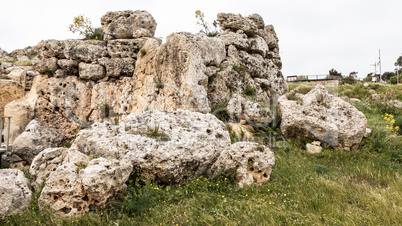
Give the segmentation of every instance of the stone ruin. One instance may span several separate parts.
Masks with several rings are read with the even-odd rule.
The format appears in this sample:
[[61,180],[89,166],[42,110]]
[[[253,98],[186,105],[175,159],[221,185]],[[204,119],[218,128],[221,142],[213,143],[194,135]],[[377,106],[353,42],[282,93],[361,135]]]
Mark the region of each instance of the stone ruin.
[[[10,53],[1,52],[3,60],[12,57],[19,59],[33,58],[31,67],[15,67],[3,61],[0,66],[1,74],[7,74],[11,81],[0,80],[0,86],[11,87],[10,83],[18,88],[19,92],[13,92],[0,104],[5,105],[5,114],[14,116],[11,132],[12,151],[7,154],[6,159],[10,164],[30,165],[33,189],[37,189],[46,180],[39,202],[40,207],[47,204],[60,215],[70,216],[87,212],[92,204],[103,208],[108,198],[125,189],[125,182],[133,170],[152,180],[179,183],[205,173],[214,176],[223,169],[230,169],[241,166],[236,180],[240,187],[255,183],[259,185],[268,180],[274,164],[274,154],[270,149],[251,142],[231,145],[230,137],[225,124],[212,115],[224,111],[240,120],[256,124],[269,124],[274,118],[270,108],[271,102],[286,92],[287,86],[281,73],[282,64],[279,54],[278,40],[272,25],[265,26],[263,19],[257,14],[246,17],[233,14],[219,13],[218,20],[223,31],[215,37],[184,32],[174,33],[167,37],[166,44],[154,36],[157,24],[151,14],[145,11],[109,12],[100,19],[105,40],[45,40],[34,46]],[[149,133],[151,124],[162,131],[163,138],[152,137]],[[71,148],[61,148],[71,141]],[[87,156],[101,156],[92,160]],[[250,168],[250,160],[255,165]]]
[[29,98],[21,99],[5,108],[6,114],[13,115],[23,110],[25,115],[29,115],[29,119],[23,119],[17,128],[12,129],[13,140],[19,135],[30,120],[35,119],[47,127],[59,129],[64,133],[67,139],[73,139],[77,131],[91,122],[107,121],[116,122],[123,120],[129,113],[142,112],[147,109],[169,110],[184,109],[205,113],[210,112],[218,106],[226,106],[230,114],[255,124],[270,123],[274,117],[269,107],[272,100],[286,92],[287,86],[281,73],[282,64],[279,54],[278,40],[272,25],[265,25],[263,20],[257,13],[247,17],[231,14],[221,13],[217,15],[223,31],[215,37],[209,37],[203,34],[192,34],[184,32],[174,33],[167,37],[166,44],[154,36],[157,23],[147,11],[107,12],[101,19],[105,40],[42,40],[37,46],[27,49],[38,53],[33,66],[39,74]]
[[[125,189],[125,183],[133,171],[141,173],[147,179],[179,184],[203,174],[215,177],[223,170],[236,170],[236,183],[241,187],[253,184],[261,185],[269,180],[275,161],[274,154],[268,147],[252,142],[239,142],[232,145],[227,126],[214,115],[224,112],[237,120],[254,126],[267,125],[275,118],[271,107],[279,97],[279,106],[282,119],[282,131],[286,137],[297,137],[293,128],[302,131],[314,140],[326,136],[321,133],[311,133],[310,129],[299,126],[305,122],[292,114],[311,107],[331,112],[340,101],[326,93],[322,96],[333,108],[326,106],[316,99],[316,90],[324,92],[319,86],[305,96],[293,93],[282,96],[287,92],[287,85],[281,73],[282,63],[279,54],[278,39],[272,25],[266,25],[260,15],[254,14],[247,17],[228,13],[219,13],[217,19],[223,31],[214,37],[184,32],[174,33],[168,36],[165,43],[154,37],[157,23],[147,11],[109,12],[100,19],[105,40],[42,40],[37,46],[15,51],[10,55],[19,58],[35,55],[32,67],[18,67],[2,62],[0,66],[0,74],[7,74],[11,81],[0,80],[0,109],[5,104],[5,114],[14,116],[11,132],[12,151],[7,154],[7,162],[12,163],[30,164],[31,186],[36,190],[44,183],[38,206],[49,205],[58,214],[65,216],[79,215],[88,212],[91,206],[98,208],[104,207],[108,199]],[[362,125],[352,139],[338,139],[339,143],[326,142],[335,147],[354,147],[360,142],[366,121],[361,114],[355,113],[361,118],[354,120]],[[12,190],[26,198],[18,202],[27,204],[30,197],[25,188],[28,182],[22,180],[23,186],[9,183],[4,186],[0,183],[0,190]],[[315,112],[301,112],[310,116],[308,125],[317,126],[324,118]],[[16,209],[7,204],[7,208],[0,209],[0,215],[21,211],[26,206]],[[343,104],[347,112],[356,112],[351,105]],[[6,52],[0,51],[2,59],[10,57]],[[290,94],[294,94],[300,101],[288,99]],[[23,172],[11,172],[12,176],[18,176]],[[2,180],[11,173],[6,172]],[[6,88],[13,86],[16,91]]]

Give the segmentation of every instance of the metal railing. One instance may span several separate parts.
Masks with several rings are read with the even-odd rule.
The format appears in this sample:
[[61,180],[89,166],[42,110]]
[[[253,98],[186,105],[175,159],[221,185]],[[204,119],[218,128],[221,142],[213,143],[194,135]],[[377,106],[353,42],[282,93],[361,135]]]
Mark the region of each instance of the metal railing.
[[340,80],[341,78],[340,76],[336,76],[325,74],[321,74],[317,75],[299,75],[287,76],[287,82],[304,82],[317,81],[336,80]]
[[[1,169],[2,154],[6,153],[8,151],[9,145],[10,126],[11,118],[10,116],[9,116],[2,116],[4,117],[0,117],[0,167]],[[7,118],[7,130],[6,132],[7,136],[4,140],[6,144],[5,148],[4,149],[2,145],[3,139],[3,131],[4,123],[6,120]]]

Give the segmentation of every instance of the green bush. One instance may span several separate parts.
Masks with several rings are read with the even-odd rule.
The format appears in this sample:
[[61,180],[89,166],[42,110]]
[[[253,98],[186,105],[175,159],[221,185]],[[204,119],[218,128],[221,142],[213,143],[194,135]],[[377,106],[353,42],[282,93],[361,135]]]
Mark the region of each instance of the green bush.
[[390,81],[391,84],[397,84],[397,77],[396,76],[392,76],[389,81]]
[[402,136],[402,114],[400,115],[396,117],[395,116],[395,121],[394,125],[395,127],[398,126],[399,128],[398,132],[400,136],[401,134]]
[[256,93],[256,91],[254,87],[248,85],[247,87],[246,85],[245,91],[245,95],[250,96],[254,96]]

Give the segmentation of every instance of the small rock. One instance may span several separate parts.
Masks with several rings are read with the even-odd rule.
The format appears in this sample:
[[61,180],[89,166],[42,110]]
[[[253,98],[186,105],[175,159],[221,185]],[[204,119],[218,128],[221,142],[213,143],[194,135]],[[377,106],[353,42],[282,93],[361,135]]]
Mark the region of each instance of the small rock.
[[381,99],[381,95],[379,94],[372,94],[371,97],[373,100],[377,100]]
[[314,145],[319,146],[321,145],[321,142],[319,141],[314,141],[310,144]]
[[241,121],[240,119],[240,124],[243,125],[247,124],[246,123],[246,120],[242,119]]
[[352,103],[356,102],[360,102],[361,100],[357,98],[350,98],[350,102]]
[[369,85],[366,81],[364,84],[364,87],[368,87]]
[[395,99],[396,100],[391,100],[387,102],[387,104],[392,106],[394,107],[402,110],[402,102],[399,101]]
[[322,151],[322,147],[321,146],[317,146],[312,144],[307,143],[306,145],[306,149],[308,153],[314,154],[319,153]]
[[364,137],[367,138],[371,136],[372,132],[373,131],[369,128],[366,128],[366,131]]

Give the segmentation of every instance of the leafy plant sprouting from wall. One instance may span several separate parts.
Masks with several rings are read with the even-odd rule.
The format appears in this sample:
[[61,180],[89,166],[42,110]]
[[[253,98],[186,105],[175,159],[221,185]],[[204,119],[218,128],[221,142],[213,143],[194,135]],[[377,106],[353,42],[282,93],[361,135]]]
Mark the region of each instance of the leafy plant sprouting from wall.
[[214,20],[212,24],[213,28],[212,30],[211,26],[205,21],[205,15],[202,11],[198,10],[195,11],[195,16],[197,20],[196,24],[201,27],[201,28],[200,32],[205,34],[210,37],[214,37],[221,33],[221,30],[218,22]]
[[69,30],[74,33],[78,33],[80,35],[84,36],[84,39],[89,40],[103,40],[103,33],[101,29],[102,28],[96,28],[92,26],[92,23],[90,19],[81,14],[73,19],[73,24],[68,25]]

